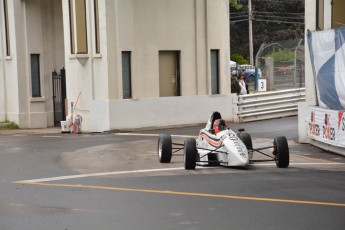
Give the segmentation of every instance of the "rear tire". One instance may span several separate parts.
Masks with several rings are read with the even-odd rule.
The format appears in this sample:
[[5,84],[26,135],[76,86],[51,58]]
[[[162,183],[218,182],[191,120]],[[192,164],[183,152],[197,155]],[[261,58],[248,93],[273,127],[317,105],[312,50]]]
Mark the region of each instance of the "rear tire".
[[172,154],[172,140],[170,135],[168,134],[161,134],[159,135],[157,152],[158,154],[158,159],[160,163],[169,163],[171,162]]
[[190,139],[186,139],[184,143],[184,165],[186,170],[194,170],[196,166],[197,152],[196,143],[195,139],[189,138]]
[[276,137],[274,140],[274,151],[276,151],[276,159],[275,159],[277,167],[280,168],[287,168],[289,165],[289,149],[287,140],[285,136],[279,136],[281,137]]

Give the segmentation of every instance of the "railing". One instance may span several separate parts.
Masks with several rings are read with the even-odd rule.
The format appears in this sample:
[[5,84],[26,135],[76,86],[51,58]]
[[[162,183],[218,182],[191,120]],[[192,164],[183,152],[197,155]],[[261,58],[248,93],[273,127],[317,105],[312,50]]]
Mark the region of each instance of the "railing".
[[235,123],[240,123],[261,120],[290,116],[297,115],[298,113],[298,102],[305,101],[305,88],[300,88],[298,89],[293,89],[270,92],[257,93],[253,94],[237,96],[233,98],[233,112],[234,116],[233,119]]

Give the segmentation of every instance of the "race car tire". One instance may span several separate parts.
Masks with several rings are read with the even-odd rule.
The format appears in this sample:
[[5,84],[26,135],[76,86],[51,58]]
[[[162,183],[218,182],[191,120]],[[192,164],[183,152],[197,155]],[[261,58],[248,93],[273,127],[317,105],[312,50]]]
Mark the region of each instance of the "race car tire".
[[194,170],[196,166],[197,151],[195,139],[191,138],[187,139],[186,139],[184,143],[184,166],[186,170]]
[[172,154],[172,140],[170,135],[168,134],[161,134],[159,135],[157,152],[158,154],[158,159],[160,163],[169,163],[171,162]]
[[274,140],[274,150],[276,153],[275,159],[277,167],[280,168],[287,168],[289,165],[289,149],[287,140],[285,136],[279,136],[281,137],[276,137]]
[[239,133],[238,136],[245,145],[248,150],[249,150],[253,149],[252,140],[251,136],[249,135],[251,134],[245,133]]

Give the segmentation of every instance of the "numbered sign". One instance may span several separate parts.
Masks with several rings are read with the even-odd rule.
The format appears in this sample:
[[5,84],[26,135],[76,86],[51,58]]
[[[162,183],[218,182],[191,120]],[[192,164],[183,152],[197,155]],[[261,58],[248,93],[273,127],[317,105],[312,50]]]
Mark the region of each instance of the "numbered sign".
[[267,91],[267,86],[266,79],[258,79],[258,91]]

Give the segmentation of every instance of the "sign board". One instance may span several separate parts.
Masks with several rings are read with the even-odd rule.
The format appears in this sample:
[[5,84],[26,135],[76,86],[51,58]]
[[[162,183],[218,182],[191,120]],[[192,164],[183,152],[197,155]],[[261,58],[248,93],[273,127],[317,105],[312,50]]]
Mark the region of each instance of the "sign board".
[[307,134],[309,137],[318,141],[322,142],[336,146],[345,148],[345,111],[330,110],[324,109],[317,107],[309,107],[307,110],[306,122]]
[[258,79],[258,90],[259,92],[266,91],[267,91],[267,84],[266,79]]

